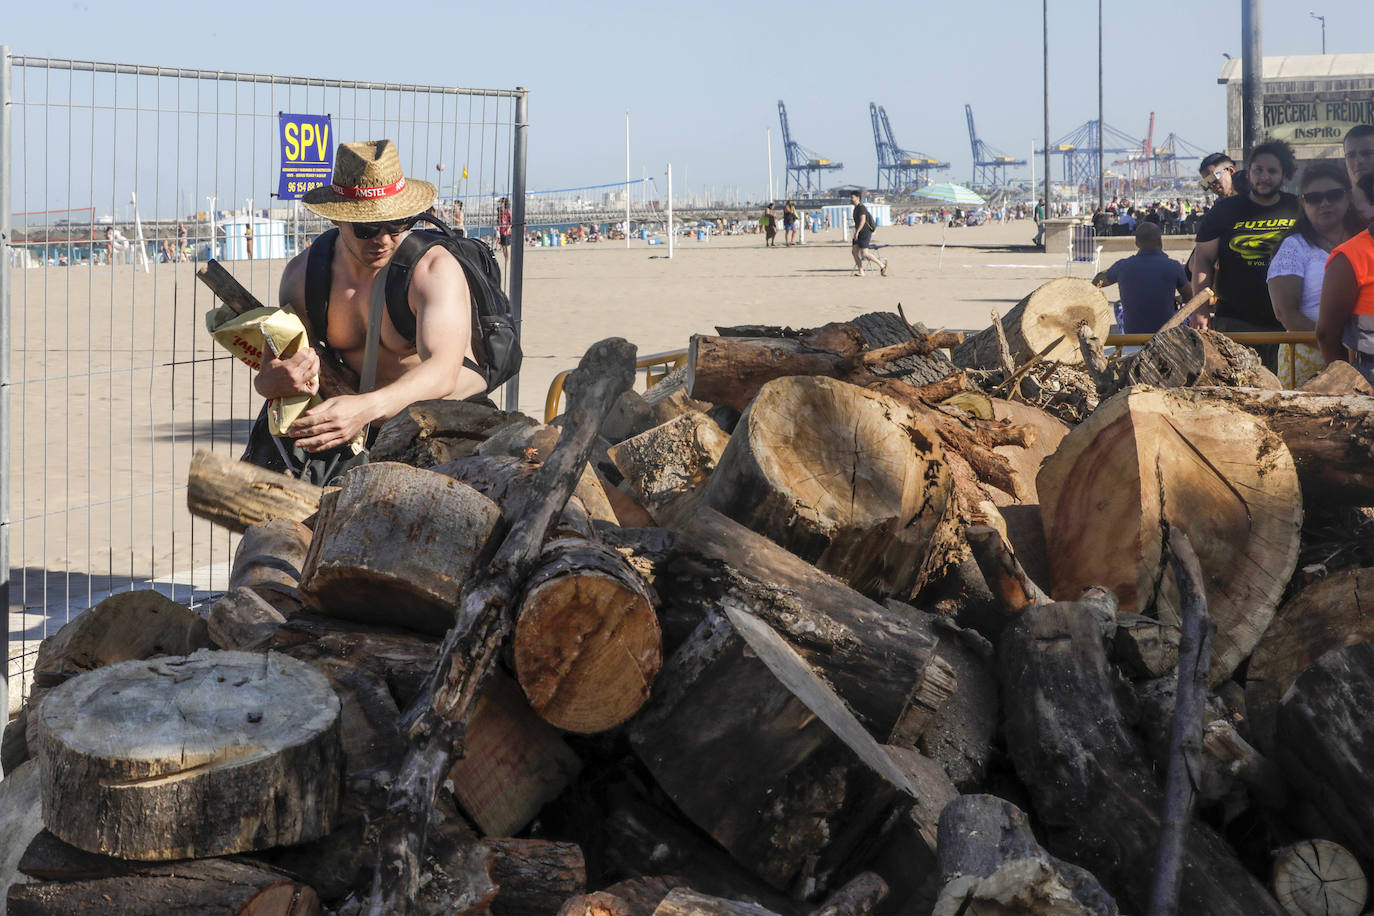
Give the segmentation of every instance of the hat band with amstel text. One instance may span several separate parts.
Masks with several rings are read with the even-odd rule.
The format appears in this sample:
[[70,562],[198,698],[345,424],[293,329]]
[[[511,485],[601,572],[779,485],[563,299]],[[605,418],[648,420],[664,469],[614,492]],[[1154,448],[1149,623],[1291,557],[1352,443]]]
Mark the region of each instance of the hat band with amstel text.
[[407,184],[406,179],[403,177],[395,183],[379,187],[369,187],[343,186],[336,183],[331,183],[331,190],[339,196],[355,200],[378,199],[394,196],[404,190]]

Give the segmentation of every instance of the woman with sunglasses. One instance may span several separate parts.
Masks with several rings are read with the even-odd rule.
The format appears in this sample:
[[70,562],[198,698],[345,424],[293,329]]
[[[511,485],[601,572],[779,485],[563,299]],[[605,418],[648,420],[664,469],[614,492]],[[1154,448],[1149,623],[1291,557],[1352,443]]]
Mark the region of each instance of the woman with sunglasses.
[[[1268,269],[1267,283],[1275,315],[1288,332],[1312,331],[1316,329],[1326,263],[1332,251],[1361,228],[1351,206],[1351,184],[1345,169],[1337,163],[1321,161],[1306,166],[1300,184],[1301,211],[1293,233],[1282,242]],[[1316,346],[1297,345],[1281,350],[1278,376],[1286,385],[1297,387],[1321,371],[1325,362]]]
[[[1323,358],[1329,362],[1347,358],[1346,347],[1350,350],[1350,360],[1368,381],[1374,384],[1374,222],[1338,246],[1327,261],[1317,328],[1317,336]],[[1367,173],[1360,177],[1358,186],[1367,199],[1374,199],[1374,173]]]

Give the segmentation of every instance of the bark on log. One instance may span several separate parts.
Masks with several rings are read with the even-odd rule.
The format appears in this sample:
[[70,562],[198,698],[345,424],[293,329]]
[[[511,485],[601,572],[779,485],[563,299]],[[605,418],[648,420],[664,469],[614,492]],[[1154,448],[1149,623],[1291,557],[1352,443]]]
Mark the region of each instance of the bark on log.
[[1259,641],[1296,563],[1302,510],[1292,458],[1282,441],[1261,422],[1232,407],[1178,397],[1172,392],[1135,388],[1117,394],[1065,438],[1055,456],[1045,463],[1038,480],[1051,572],[1050,595],[1062,599],[1076,598],[1086,586],[1102,585],[1112,589],[1126,613],[1151,613],[1169,623],[1180,621],[1177,587],[1164,573],[1162,547],[1167,524],[1183,529],[1197,547],[1204,573],[1208,609],[1218,628],[1210,670],[1214,684],[1228,677]]
[[251,651],[267,643],[275,634],[277,627],[287,619],[273,607],[261,598],[258,592],[248,588],[233,588],[212,605],[208,621],[209,635],[215,646],[222,649]]
[[313,660],[308,663],[327,678],[340,703],[339,735],[343,758],[343,772],[345,779],[350,781],[371,771],[393,773],[405,748],[399,730],[400,711],[383,678],[378,674],[336,659],[327,657]]
[[[1029,790],[1049,850],[1090,870],[1125,908],[1142,912],[1149,900],[1150,873],[1138,866],[1153,855],[1158,842],[1162,793],[1137,741],[1127,727],[1114,698],[1112,675],[1104,650],[1101,625],[1080,604],[1063,602],[1028,610],[1013,620],[1003,635],[1000,651],[1007,718],[1007,744],[1018,774]],[[1181,911],[1219,916],[1280,916],[1282,909],[1234,857],[1226,843],[1209,828],[1195,821],[1190,827],[1185,848]]]
[[602,418],[614,399],[633,385],[634,347],[615,338],[593,345],[566,384],[570,405],[558,444],[535,478],[534,489],[542,497],[528,501],[520,519],[510,527],[491,561],[464,590],[455,625],[443,639],[438,664],[418,698],[406,712],[405,725],[413,745],[392,787],[387,817],[380,832],[378,862],[365,912],[372,916],[409,912],[419,886],[425,824],[437,785],[461,739],[461,729],[500,648],[513,625],[511,603],[518,585],[535,563],[548,526],[563,507],[584,470]]
[[677,888],[670,892],[653,912],[653,916],[780,916],[777,913],[758,904],[744,901],[730,900],[703,894],[688,888]]
[[662,645],[654,598],[643,580],[618,552],[592,541],[564,538],[547,546],[526,582],[520,599],[513,641],[515,671],[520,684],[536,713],[562,730],[593,735],[624,723],[642,707],[662,663]]
[[1183,388],[1201,386],[1253,387],[1275,390],[1283,388],[1278,379],[1262,365],[1254,350],[1234,342],[1218,332],[1180,326],[1155,335],[1140,351],[1129,357],[1120,371],[1123,385],[1148,385],[1167,388]]
[[1296,593],[1279,609],[1251,657],[1246,679],[1245,700],[1248,733],[1252,742],[1264,752],[1273,752],[1275,723],[1280,700],[1307,667],[1329,651],[1364,642],[1374,641],[1374,619],[1366,610],[1369,595],[1374,595],[1374,568],[1349,568],[1316,581]]
[[473,454],[481,444],[507,427],[531,428],[537,425],[535,420],[519,412],[507,412],[477,403],[442,398],[414,402],[380,426],[376,440],[369,450],[373,462],[394,461],[421,468],[427,468]]
[[1150,679],[1162,677],[1175,669],[1179,659],[1180,626],[1164,623],[1156,619],[1136,614],[1119,614],[1117,620],[1117,625],[1113,638],[1113,660],[1126,676],[1133,679]]
[[691,515],[701,497],[704,486],[718,464],[730,438],[706,414],[693,412],[652,428],[611,448],[607,453],[621,472],[640,503],[660,525],[670,525]]
[[1028,607],[1050,603],[1050,599],[1022,568],[1010,546],[998,530],[984,526],[969,526],[964,533],[984,579],[1006,617],[1014,616]]
[[940,874],[945,883],[935,913],[952,914],[966,906],[965,912],[1034,914],[1114,916],[1119,912],[1115,901],[1089,871],[1050,855],[1036,840],[1026,814],[1008,801],[989,795],[961,795],[946,805],[938,823],[938,857]]
[[246,529],[234,554],[228,586],[230,590],[241,587],[252,589],[284,616],[290,616],[302,609],[298,589],[305,561],[312,538],[312,531],[302,523],[287,519],[275,519]]
[[[1061,335],[1065,340],[1044,357],[1052,361],[1075,364],[1081,361],[1077,343],[1076,330],[1080,323],[1087,323],[1099,338],[1105,338],[1113,319],[1111,308],[1104,294],[1087,280],[1074,278],[1059,278],[1042,285],[1012,308],[1001,321],[1007,342],[1016,364],[1023,364]],[[962,368],[997,369],[996,332],[990,327],[971,337],[953,351],[953,364]]]
[[417,696],[435,663],[439,645],[436,639],[408,632],[384,630],[333,618],[306,613],[290,619],[278,628],[267,648],[307,662],[327,657],[337,659],[352,667],[360,668],[384,679],[398,706],[403,709]]
[[959,797],[959,792],[938,762],[910,748],[885,745],[884,750],[908,778],[916,791],[916,799],[906,817],[898,821],[875,856],[867,862],[866,868],[882,877],[888,888],[888,901],[879,911],[893,913],[928,913],[933,905],[935,893],[938,889],[937,832],[940,814],[948,803]]
[[7,912],[13,916],[68,916],[75,913],[118,913],[122,916],[163,916],[170,913],[232,913],[247,916],[313,916],[320,912],[320,901],[314,890],[277,872],[240,861],[211,859],[162,865],[144,865],[128,875],[91,880],[25,884],[10,888]]
[[[493,501],[500,507],[503,518],[508,524],[519,517],[525,501],[531,493],[530,487],[539,467],[538,463],[522,457],[474,455],[437,466],[432,470],[465,484]],[[576,537],[593,538],[593,520],[575,494],[555,519],[546,537]]]
[[880,876],[871,871],[861,873],[835,892],[819,907],[811,912],[808,916],[865,916],[870,913],[888,896],[889,888]]
[[1273,883],[1276,896],[1291,916],[1358,916],[1363,913],[1368,894],[1367,879],[1358,861],[1348,850],[1328,840],[1314,839],[1290,845],[1275,852]]
[[19,865],[32,840],[42,832],[40,777],[37,762],[27,760],[0,780],[0,894],[7,895],[12,886],[27,880],[19,871]]
[[209,856],[312,840],[329,831],[338,800],[340,752],[338,733],[339,701],[325,679],[308,666],[281,655],[202,651],[184,658],[113,664],[57,687],[43,701],[36,727],[36,755],[40,765],[45,826],[64,841],[89,851],[147,860]]
[[586,866],[582,850],[576,844],[536,839],[488,839],[475,844],[487,851],[490,864],[488,870],[498,889],[492,908],[494,916],[545,916],[556,911],[562,901],[573,895],[582,893],[586,886]]
[[341,490],[327,494],[321,502],[315,533],[305,565],[300,591],[304,604],[320,613],[366,622],[401,626],[437,635],[451,627],[461,590],[500,514],[495,504],[475,491],[443,475],[391,462],[361,466],[340,479]]
[[242,533],[250,526],[276,519],[304,521],[317,511],[322,489],[286,475],[205,451],[197,451],[193,457],[188,475],[187,506],[192,515],[206,519],[235,533]]
[[1329,364],[1319,373],[1300,386],[1299,390],[1309,393],[1340,396],[1347,395],[1374,395],[1374,389],[1361,373],[1345,360],[1338,360]]
[[781,378],[766,385],[744,414],[702,496],[702,504],[726,513],[871,597],[908,597],[917,583],[930,540],[947,518],[951,481],[937,433],[924,419],[891,399],[842,382],[818,377]]
[[1036,479],[1043,462],[1057,450],[1060,443],[1071,428],[1061,420],[1032,405],[999,399],[991,399],[993,419],[1031,430],[1033,434],[1028,444],[997,445],[994,451],[1008,460],[1014,489],[1007,493],[1023,504],[1039,504]]
[[952,690],[954,680],[948,666],[933,660],[937,643],[928,621],[914,620],[871,601],[762,536],[704,507],[678,532],[659,571],[661,595],[685,616],[691,628],[727,601],[743,606],[773,627],[822,674],[878,741],[886,743],[914,706],[927,713],[938,708],[946,694],[931,689],[938,684]]
[[1179,399],[1195,403],[1215,403],[1241,410],[1264,421],[1288,445],[1297,468],[1305,501],[1341,505],[1374,505],[1374,397],[1358,395],[1333,396],[1289,391],[1269,391],[1258,389],[1208,388],[1173,392]]
[[1369,766],[1372,727],[1368,711],[1374,704],[1374,643],[1365,642],[1330,651],[1312,663],[1285,693],[1279,707],[1275,736],[1276,758],[1290,785],[1313,804],[1336,832],[1334,838],[1367,861],[1374,856],[1374,810],[1367,801],[1374,796],[1374,769]]

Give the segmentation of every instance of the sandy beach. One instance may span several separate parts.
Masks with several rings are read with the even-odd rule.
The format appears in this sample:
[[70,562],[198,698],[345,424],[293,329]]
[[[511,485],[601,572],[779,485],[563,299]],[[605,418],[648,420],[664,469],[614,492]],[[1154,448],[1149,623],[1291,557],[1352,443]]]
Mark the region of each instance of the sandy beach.
[[[31,663],[39,639],[110,591],[153,581],[181,601],[223,586],[235,538],[191,518],[184,509],[186,472],[193,451],[206,448],[237,457],[260,402],[252,390],[250,369],[225,357],[205,332],[202,317],[215,303],[187,263],[153,265],[150,272],[128,265],[14,271],[11,497],[11,705],[22,687],[12,676]],[[935,328],[984,327],[993,307],[1003,312],[1037,285],[1065,273],[1065,253],[1040,253],[1028,247],[1034,224],[1024,221],[968,228],[882,227],[875,238],[890,263],[889,276],[851,277],[852,261],[838,230],[809,238],[804,246],[766,249],[757,235],[682,241],[669,261],[665,246],[613,241],[526,251],[523,342],[526,356],[519,386],[519,409],[541,420],[547,388],[557,372],[573,367],[589,345],[608,336],[625,337],[644,354],[685,348],[692,333],[712,333],[715,326],[754,323],[810,327],[901,304],[909,318]],[[264,302],[273,302],[284,261],[231,262],[228,267]],[[1091,276],[1091,264],[1073,264],[1077,276]]]

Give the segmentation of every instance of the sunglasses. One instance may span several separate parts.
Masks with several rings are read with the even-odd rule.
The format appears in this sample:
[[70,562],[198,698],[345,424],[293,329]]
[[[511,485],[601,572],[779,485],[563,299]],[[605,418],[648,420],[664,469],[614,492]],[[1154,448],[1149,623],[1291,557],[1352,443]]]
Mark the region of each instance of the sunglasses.
[[1230,166],[1216,169],[1211,175],[1200,179],[1201,186],[1208,189],[1211,189],[1219,185],[1221,181],[1221,175],[1223,172],[1230,173],[1234,173],[1234,168]]
[[1300,195],[1303,202],[1309,205],[1317,206],[1323,203],[1335,204],[1341,202],[1348,193],[1345,189],[1337,188],[1325,191],[1305,192]]
[[356,222],[351,224],[355,237],[361,240],[369,240],[383,233],[393,237],[397,236],[409,229],[414,223],[414,219],[402,219],[383,222]]

